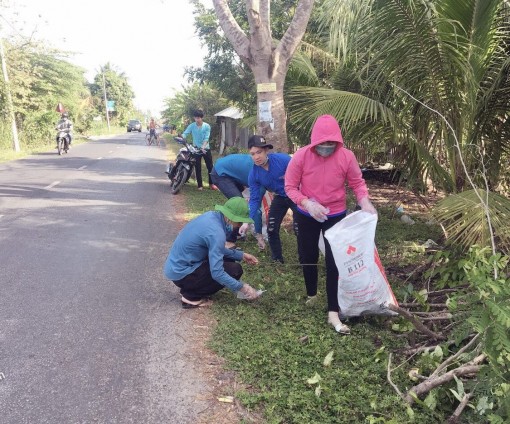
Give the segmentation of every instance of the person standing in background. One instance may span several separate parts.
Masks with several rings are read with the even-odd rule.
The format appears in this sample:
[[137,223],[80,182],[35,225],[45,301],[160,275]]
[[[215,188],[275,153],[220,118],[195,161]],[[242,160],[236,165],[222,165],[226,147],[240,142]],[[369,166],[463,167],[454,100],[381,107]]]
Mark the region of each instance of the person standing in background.
[[212,153],[211,153],[209,141],[211,130],[211,128],[209,124],[203,121],[204,113],[201,109],[198,109],[193,112],[194,122],[189,125],[182,134],[182,136],[185,140],[190,133],[192,136],[194,146],[203,151],[203,155],[198,155],[197,158],[195,167],[198,190],[203,190],[201,159],[203,156],[208,172],[208,177],[209,187],[214,190],[217,189],[211,181],[210,173],[213,167]]

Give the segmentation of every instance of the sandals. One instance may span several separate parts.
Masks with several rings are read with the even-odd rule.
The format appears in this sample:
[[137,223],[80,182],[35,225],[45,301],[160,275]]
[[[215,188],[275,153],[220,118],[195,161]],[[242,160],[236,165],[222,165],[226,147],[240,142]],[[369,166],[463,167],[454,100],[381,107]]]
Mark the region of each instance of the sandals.
[[342,323],[339,323],[334,327],[335,331],[343,335],[350,335],[350,328],[346,325]]
[[[341,322],[339,322],[339,323],[333,326],[336,332],[343,335],[349,335],[350,333],[350,328],[346,325]],[[329,318],[328,319],[328,323],[332,325],[334,325],[333,324]]]
[[192,309],[207,306],[211,305],[210,304],[209,299],[207,298],[202,299],[198,301],[196,302],[198,303],[190,303],[191,301],[186,300],[186,302],[182,296],[181,301],[181,305],[183,309]]

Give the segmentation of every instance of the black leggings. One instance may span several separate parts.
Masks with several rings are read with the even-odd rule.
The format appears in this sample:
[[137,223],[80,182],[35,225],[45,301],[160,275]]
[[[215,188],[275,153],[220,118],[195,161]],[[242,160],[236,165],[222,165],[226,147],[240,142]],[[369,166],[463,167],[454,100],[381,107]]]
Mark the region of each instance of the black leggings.
[[[208,181],[210,187],[212,184],[210,173],[211,173],[213,166],[213,162],[211,150],[207,150],[205,154],[203,155],[204,159],[208,172]],[[197,184],[199,188],[203,186],[202,178],[202,174],[201,161],[202,155],[197,155],[196,158],[195,168]]]
[[[302,265],[304,279],[308,296],[314,296],[317,294],[318,276],[318,271],[317,264],[319,257],[319,249],[318,244],[321,232],[323,233],[344,218],[345,214],[338,216],[329,218],[325,222],[321,223],[312,218],[303,214],[298,211],[295,215],[297,234],[299,258]],[[328,307],[328,311],[339,312],[338,297],[338,271],[328,241],[324,237],[325,247],[326,277],[326,288]]]
[[268,236],[268,240],[273,260],[284,263],[282,252],[282,246],[280,236],[280,230],[281,224],[289,208],[293,211],[293,222],[294,232],[296,232],[295,219],[297,212],[296,206],[290,198],[278,195],[274,195],[269,211],[268,216],[267,230]]

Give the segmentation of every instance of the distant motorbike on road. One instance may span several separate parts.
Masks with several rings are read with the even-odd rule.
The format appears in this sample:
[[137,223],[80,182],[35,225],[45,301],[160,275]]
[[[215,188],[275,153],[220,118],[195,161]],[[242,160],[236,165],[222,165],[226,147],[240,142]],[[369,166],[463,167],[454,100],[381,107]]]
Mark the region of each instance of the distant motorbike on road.
[[62,151],[63,152],[67,153],[69,149],[70,137],[68,132],[60,130],[58,130],[57,137],[57,146],[58,154],[62,156]]
[[166,172],[168,177],[171,182],[171,190],[172,194],[177,194],[185,183],[189,180],[195,168],[195,164],[198,157],[204,154],[204,151],[191,144],[187,143],[185,139],[181,137],[174,137],[174,140],[178,143],[183,145],[178,154],[175,163],[170,163]]

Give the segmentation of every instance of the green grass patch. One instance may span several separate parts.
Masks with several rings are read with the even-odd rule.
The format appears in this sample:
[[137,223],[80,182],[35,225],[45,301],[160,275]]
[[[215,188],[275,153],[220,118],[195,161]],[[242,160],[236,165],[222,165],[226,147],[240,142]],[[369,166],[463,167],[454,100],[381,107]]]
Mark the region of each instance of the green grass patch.
[[126,126],[111,125],[109,129],[107,124],[103,122],[94,122],[91,126],[86,133],[87,136],[94,136],[113,135],[127,133]]
[[[319,289],[319,302],[312,307],[305,305],[306,295],[302,273],[298,263],[296,239],[291,232],[281,229],[286,265],[275,264],[270,261],[270,251],[260,252],[253,237],[242,244],[242,249],[257,256],[261,263],[257,266],[242,265],[245,271],[243,280],[258,288],[267,290],[258,301],[251,303],[239,300],[226,290],[216,294],[212,312],[219,321],[209,345],[226,360],[227,367],[235,371],[245,387],[236,393],[224,393],[236,396],[246,408],[263,413],[267,423],[444,423],[446,415],[416,405],[412,411],[403,403],[387,381],[387,367],[388,353],[402,347],[407,341],[391,330],[393,319],[382,317],[366,317],[350,321],[352,336],[339,336],[326,321],[327,316],[324,265],[320,266]],[[399,299],[409,290],[405,276],[407,267],[411,275],[417,263],[421,263],[423,254],[415,247],[430,238],[437,238],[441,232],[419,220],[412,226],[405,225],[389,210],[381,210],[377,234],[377,244],[384,265],[403,268],[404,277],[390,281]],[[225,201],[221,193],[206,190],[199,192],[191,179],[182,192],[185,197],[190,219]],[[392,379],[403,391],[413,385],[402,368],[393,372]],[[332,352],[333,357],[329,366],[324,365],[325,357]]]

